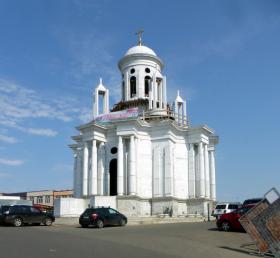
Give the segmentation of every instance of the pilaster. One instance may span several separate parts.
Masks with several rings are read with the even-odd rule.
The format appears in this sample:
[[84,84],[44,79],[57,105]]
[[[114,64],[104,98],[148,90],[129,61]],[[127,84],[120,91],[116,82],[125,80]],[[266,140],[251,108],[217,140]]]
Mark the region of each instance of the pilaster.
[[189,175],[189,198],[195,198],[195,193],[196,189],[195,184],[196,179],[195,176],[195,159],[194,144],[192,143],[190,143],[190,146],[188,154],[189,156],[189,165],[188,169]]
[[214,152],[212,149],[210,152],[210,198],[215,201],[216,199],[216,179],[215,172],[216,174],[215,167],[215,159]]
[[200,182],[199,197],[201,198],[205,197],[205,178],[204,161],[204,149],[203,142],[200,142],[199,145],[198,149],[199,155],[199,168]]
[[210,183],[209,166],[209,159],[208,148],[207,143],[204,147],[204,151],[205,167],[205,194],[206,198],[210,198]]
[[88,143],[86,142],[84,143],[83,154],[83,175],[82,192],[83,196],[88,196],[88,160],[89,156],[88,149]]
[[136,175],[135,171],[136,167],[135,168],[136,163],[135,158],[135,148],[134,135],[130,136],[130,146],[129,151],[130,149],[129,158],[129,188],[128,186],[129,191],[129,195],[135,195],[136,193]]
[[117,167],[118,165],[117,174],[117,191],[118,195],[123,195],[124,193],[124,180],[123,173],[124,175],[123,164],[123,141],[122,136],[119,136],[118,145],[118,158]]

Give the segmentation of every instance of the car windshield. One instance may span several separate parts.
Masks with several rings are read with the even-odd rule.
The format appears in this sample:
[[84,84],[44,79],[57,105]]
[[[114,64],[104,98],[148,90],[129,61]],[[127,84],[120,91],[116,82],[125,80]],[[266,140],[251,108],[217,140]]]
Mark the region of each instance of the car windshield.
[[218,205],[217,204],[216,209],[225,209],[226,207],[226,205],[224,204],[222,205]]

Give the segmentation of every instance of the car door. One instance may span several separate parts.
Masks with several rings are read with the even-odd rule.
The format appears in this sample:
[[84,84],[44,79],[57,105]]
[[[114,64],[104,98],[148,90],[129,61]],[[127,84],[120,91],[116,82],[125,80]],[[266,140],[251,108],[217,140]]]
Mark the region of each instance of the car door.
[[44,217],[45,219],[45,214],[38,209],[34,207],[30,207],[30,223],[39,223],[43,222]]
[[27,211],[25,206],[20,206],[14,205],[16,206],[12,206],[10,211],[13,216],[16,217],[20,217],[23,221],[23,223],[29,223],[29,218],[30,220],[28,209]]
[[110,221],[112,225],[118,225],[120,221],[120,216],[119,212],[118,212],[115,210],[111,208],[108,209]]
[[242,213],[241,212],[240,210],[237,210],[231,213],[232,216],[231,217],[231,224],[233,229],[239,230],[240,228],[239,218],[240,218]]
[[240,222],[239,221],[240,217],[244,215],[248,210],[248,208],[244,208],[246,207],[242,208],[241,208],[235,211],[234,214],[235,212],[234,223],[234,229],[238,230],[242,230],[243,228]]

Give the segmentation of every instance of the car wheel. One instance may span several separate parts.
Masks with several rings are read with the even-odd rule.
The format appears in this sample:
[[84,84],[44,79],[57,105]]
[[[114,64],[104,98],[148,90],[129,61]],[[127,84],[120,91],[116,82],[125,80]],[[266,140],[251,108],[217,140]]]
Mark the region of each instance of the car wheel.
[[126,221],[124,219],[120,219],[119,225],[121,226],[125,226],[126,225]]
[[23,225],[23,220],[20,218],[15,218],[13,222],[13,224],[15,227],[19,227]]
[[84,228],[88,228],[88,225],[86,224],[81,224],[81,227]]
[[45,226],[51,226],[52,224],[52,219],[50,218],[46,218],[43,223]]
[[104,224],[102,220],[98,220],[96,223],[97,228],[103,228],[104,226]]
[[228,221],[224,221],[221,226],[222,230],[228,232],[226,231],[230,231],[231,227],[229,222]]

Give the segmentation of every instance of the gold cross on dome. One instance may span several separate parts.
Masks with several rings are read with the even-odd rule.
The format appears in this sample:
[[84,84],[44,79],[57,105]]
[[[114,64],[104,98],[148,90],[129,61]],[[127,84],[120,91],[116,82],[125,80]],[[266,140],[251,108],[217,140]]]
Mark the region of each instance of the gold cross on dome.
[[144,30],[141,29],[137,31],[136,34],[138,37],[138,45],[141,46],[142,44],[142,35],[144,31]]

